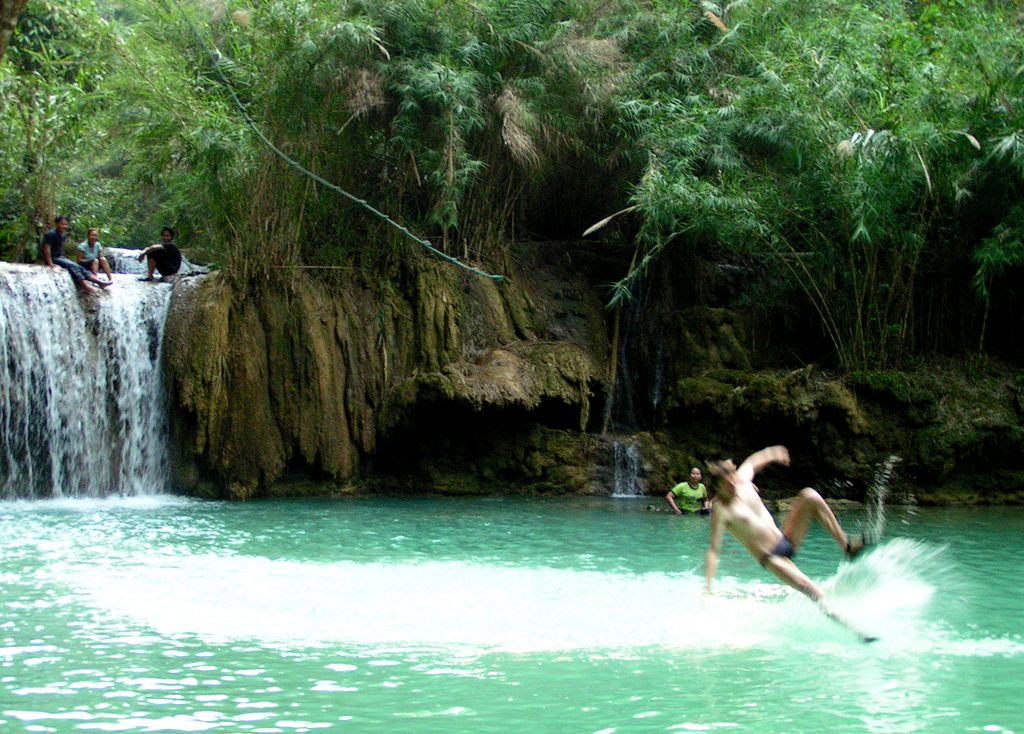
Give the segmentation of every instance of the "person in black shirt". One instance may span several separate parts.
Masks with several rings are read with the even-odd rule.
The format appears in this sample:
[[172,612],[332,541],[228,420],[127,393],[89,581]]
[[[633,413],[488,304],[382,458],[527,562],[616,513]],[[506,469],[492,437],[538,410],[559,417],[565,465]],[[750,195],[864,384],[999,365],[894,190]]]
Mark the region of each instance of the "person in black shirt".
[[164,227],[161,231],[161,243],[153,245],[142,250],[138,257],[139,263],[148,258],[148,271],[147,276],[139,279],[145,281],[152,281],[155,270],[159,272],[163,281],[178,273],[182,262],[182,254],[174,242],[175,232],[171,227]]
[[46,265],[52,269],[60,267],[68,271],[76,285],[91,293],[98,293],[97,287],[104,288],[111,284],[100,279],[90,271],[66,257],[63,250],[69,223],[68,217],[61,215],[54,219],[54,228],[46,233],[43,237],[40,248],[42,257]]

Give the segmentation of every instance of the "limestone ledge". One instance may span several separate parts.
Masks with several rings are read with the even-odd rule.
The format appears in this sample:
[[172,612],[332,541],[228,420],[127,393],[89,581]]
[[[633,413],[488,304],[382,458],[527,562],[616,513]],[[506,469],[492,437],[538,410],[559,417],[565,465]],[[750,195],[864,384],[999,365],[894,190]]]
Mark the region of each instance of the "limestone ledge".
[[267,496],[319,484],[323,493],[343,492],[364,477],[381,441],[405,427],[421,402],[469,406],[478,413],[516,408],[529,414],[555,402],[574,415],[577,431],[587,427],[591,401],[606,367],[600,301],[569,275],[526,279],[511,275],[503,286],[427,260],[374,287],[354,280],[331,287],[301,279],[254,294],[240,293],[221,273],[176,284],[166,330],[165,367],[170,388],[175,484],[188,493],[235,499]]
[[694,465],[729,456],[738,459],[768,444],[787,444],[794,459],[791,467],[768,469],[758,481],[767,500],[787,498],[802,486],[815,486],[831,499],[861,501],[891,456],[896,463],[891,502],[928,504],[1021,503],[1024,499],[1024,381],[1014,371],[992,367],[973,375],[961,365],[936,365],[914,372],[833,374],[810,365],[796,370],[751,368],[742,319],[722,309],[690,308],[668,319],[641,364],[652,364],[665,347],[665,388],[642,430],[621,436],[600,436],[609,350],[606,315],[594,289],[570,272],[526,262],[501,285],[426,260],[373,286],[353,280],[333,287],[301,280],[254,295],[239,294],[221,274],[176,282],[163,350],[171,403],[175,485],[188,493],[227,498],[390,491],[503,494],[611,494],[619,480],[616,453],[631,445],[638,456],[630,483],[641,494],[659,497]]

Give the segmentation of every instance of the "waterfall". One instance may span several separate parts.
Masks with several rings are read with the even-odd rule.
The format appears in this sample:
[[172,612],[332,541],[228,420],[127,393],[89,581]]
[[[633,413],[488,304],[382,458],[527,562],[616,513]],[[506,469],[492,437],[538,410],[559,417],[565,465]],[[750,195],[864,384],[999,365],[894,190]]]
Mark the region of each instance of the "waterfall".
[[141,283],[132,275],[114,275],[115,284],[98,296],[80,296],[66,273],[41,267],[0,263],[0,498],[35,497],[134,495],[165,491],[168,487],[167,406],[160,365],[163,330],[171,293],[170,284]]
[[652,429],[657,429],[658,425],[658,410],[662,397],[664,377],[664,354],[665,346],[663,341],[658,341],[653,367],[654,373],[651,380],[650,391],[651,419]]
[[635,442],[615,440],[612,443],[613,465],[613,497],[635,497],[643,495],[642,482],[640,478],[642,459],[639,447]]
[[609,387],[604,407],[602,425],[613,432],[631,432],[641,430],[656,430],[658,426],[658,414],[664,395],[666,376],[666,352],[673,349],[666,333],[658,333],[656,328],[648,325],[658,318],[657,306],[650,305],[649,286],[644,281],[636,286],[633,297],[619,304],[617,314],[617,335],[616,366],[614,385]]

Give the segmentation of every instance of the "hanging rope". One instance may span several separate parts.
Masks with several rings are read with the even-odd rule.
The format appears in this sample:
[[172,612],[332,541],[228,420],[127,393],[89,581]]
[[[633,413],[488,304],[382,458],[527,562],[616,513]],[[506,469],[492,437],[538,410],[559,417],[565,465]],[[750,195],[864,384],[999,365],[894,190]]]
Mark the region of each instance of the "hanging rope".
[[[464,263],[456,258],[440,250],[428,241],[417,236],[408,229],[364,200],[357,197],[313,172],[278,148],[263,132],[250,115],[238,96],[233,86],[223,73],[220,67],[221,54],[217,50],[211,51],[188,15],[176,6],[177,10],[206,54],[217,75],[247,124],[262,143],[268,147],[274,154],[295,170],[354,203],[362,207],[438,257],[462,269],[479,276],[488,278],[498,283],[504,282],[504,275],[489,273]],[[168,0],[162,0],[167,11],[173,14],[175,9],[170,7]]]

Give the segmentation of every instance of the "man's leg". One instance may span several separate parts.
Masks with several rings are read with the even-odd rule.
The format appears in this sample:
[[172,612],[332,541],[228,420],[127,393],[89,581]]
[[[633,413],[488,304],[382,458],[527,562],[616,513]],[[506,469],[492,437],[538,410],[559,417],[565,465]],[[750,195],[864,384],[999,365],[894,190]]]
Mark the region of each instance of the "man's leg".
[[783,531],[795,548],[799,547],[808,532],[811,520],[816,519],[835,540],[842,550],[847,551],[848,537],[830,507],[816,490],[808,487],[803,489],[799,494],[784,522]]
[[88,286],[88,281],[91,275],[90,271],[77,263],[63,256],[53,259],[53,263],[65,269],[70,275],[76,286],[81,287],[88,292],[95,292],[95,290]]
[[777,556],[770,556],[765,560],[763,565],[781,580],[807,596],[819,605],[819,609],[828,617],[858,635],[863,642],[872,642],[878,640],[876,636],[865,633],[852,624],[830,607],[824,597],[824,593],[788,558]]
[[823,593],[817,585],[799,569],[791,559],[780,556],[770,556],[763,561],[764,567],[785,583],[796,589],[813,600],[820,601],[823,597]]
[[156,270],[160,275],[162,281],[167,281],[177,274],[180,268],[181,260],[180,253],[176,252],[172,253],[165,249],[159,249],[155,251],[153,256]]

